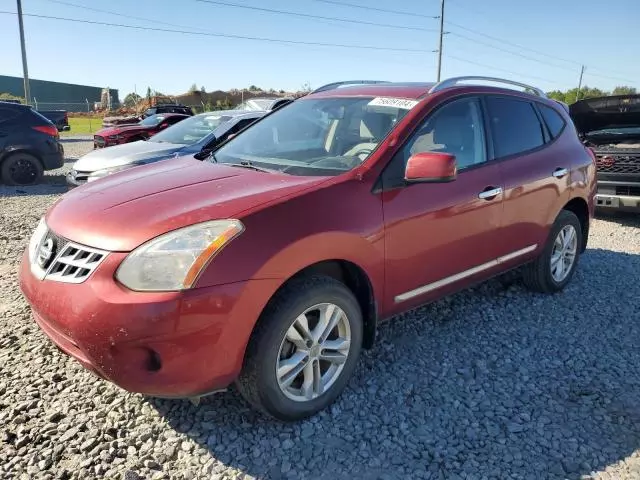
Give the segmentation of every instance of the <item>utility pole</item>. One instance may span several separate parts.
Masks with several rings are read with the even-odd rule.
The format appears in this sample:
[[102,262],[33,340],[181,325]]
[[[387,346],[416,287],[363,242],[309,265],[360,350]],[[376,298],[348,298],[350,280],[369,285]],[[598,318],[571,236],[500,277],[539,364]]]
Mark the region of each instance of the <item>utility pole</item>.
[[25,101],[28,106],[31,100],[29,80],[27,63],[25,42],[22,9],[21,0],[17,0],[17,6],[20,36],[22,57],[23,70],[24,82],[24,89]]
[[583,78],[583,75],[585,70],[585,66],[583,65],[581,68],[580,76],[579,79],[579,83],[577,92],[576,97],[576,102],[580,100],[579,96],[580,96],[581,87]]
[[445,0],[441,0],[440,26],[439,45],[438,54],[437,77],[437,81],[439,82],[441,78],[442,51],[443,47],[444,23],[444,18]]

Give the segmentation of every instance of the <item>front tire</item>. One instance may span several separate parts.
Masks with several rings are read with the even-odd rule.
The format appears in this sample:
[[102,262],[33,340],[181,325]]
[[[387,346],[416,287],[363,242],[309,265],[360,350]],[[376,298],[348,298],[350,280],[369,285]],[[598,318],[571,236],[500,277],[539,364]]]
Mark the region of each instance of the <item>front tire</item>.
[[236,383],[241,395],[255,408],[268,415],[283,421],[296,421],[312,416],[332,404],[344,389],[353,373],[361,350],[363,325],[361,309],[352,292],[342,283],[330,277],[322,276],[312,276],[293,280],[282,289],[266,307],[249,341],[242,371]]
[[534,291],[544,293],[555,293],[561,291],[570,281],[578,264],[581,246],[583,241],[581,224],[578,218],[572,211],[562,210],[559,214],[551,229],[547,242],[542,253],[536,260],[525,267],[523,273],[523,279],[525,286]]

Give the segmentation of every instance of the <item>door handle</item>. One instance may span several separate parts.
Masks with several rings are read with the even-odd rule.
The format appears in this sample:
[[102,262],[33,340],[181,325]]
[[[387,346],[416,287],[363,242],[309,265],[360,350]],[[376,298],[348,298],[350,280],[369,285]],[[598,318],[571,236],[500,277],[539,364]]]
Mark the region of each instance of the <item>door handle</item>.
[[561,178],[568,174],[568,169],[564,168],[556,168],[552,174],[555,178]]
[[478,198],[488,200],[490,200],[501,194],[503,191],[501,187],[486,187],[488,188],[484,190],[478,194]]

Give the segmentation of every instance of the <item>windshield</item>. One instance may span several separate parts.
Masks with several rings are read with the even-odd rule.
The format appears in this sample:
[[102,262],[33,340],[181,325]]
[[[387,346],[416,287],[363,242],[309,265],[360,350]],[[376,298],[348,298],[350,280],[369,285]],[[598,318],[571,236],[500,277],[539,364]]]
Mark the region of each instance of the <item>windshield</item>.
[[269,110],[273,104],[277,99],[250,99],[233,108],[239,110],[259,111],[260,110]]
[[602,136],[611,135],[640,135],[640,126],[631,126],[629,127],[622,127],[601,129],[588,132],[588,136],[599,135],[604,135]]
[[156,142],[163,142],[176,144],[189,145],[196,143],[208,135],[221,124],[229,120],[231,117],[213,112],[209,112],[193,116],[185,119],[169,127],[157,134],[149,138],[149,141]]
[[155,126],[157,125],[165,119],[165,116],[161,115],[152,115],[150,116],[145,118],[139,122],[139,125],[146,126]]
[[417,102],[417,100],[364,97],[301,99],[263,118],[215,152],[215,157],[211,160],[220,163],[247,163],[296,175],[337,175],[355,168],[368,158],[378,145]]

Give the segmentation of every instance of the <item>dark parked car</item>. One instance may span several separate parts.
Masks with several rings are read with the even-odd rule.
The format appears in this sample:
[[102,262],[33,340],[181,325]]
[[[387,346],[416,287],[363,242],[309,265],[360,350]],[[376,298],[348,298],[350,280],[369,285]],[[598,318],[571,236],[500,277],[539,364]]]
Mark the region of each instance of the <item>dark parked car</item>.
[[112,127],[101,129],[94,134],[94,148],[101,148],[143,140],[147,139],[170,126],[191,117],[183,114],[155,114],[147,117],[135,124],[127,125],[119,125]]
[[597,170],[597,193],[595,198],[596,206],[601,209],[619,210],[640,213],[640,95],[622,95],[585,99],[570,105],[570,113],[577,129],[585,144],[595,151]]
[[59,139],[58,130],[51,121],[29,106],[7,102],[0,102],[0,177],[3,183],[10,185],[29,185],[37,183],[41,180],[44,171],[62,167],[64,162],[64,151]]
[[37,110],[39,113],[51,121],[56,127],[60,131],[66,131],[70,130],[70,126],[68,120],[68,112],[64,110]]
[[[546,294],[561,292],[571,281],[587,246],[595,191],[595,157],[580,141],[566,110],[538,89],[523,85],[535,95],[504,87],[523,84],[498,79],[504,88],[482,85],[479,77],[462,77],[435,83],[390,83],[319,90],[271,112],[214,150],[206,162],[187,157],[126,170],[72,190],[55,203],[40,221],[22,258],[19,282],[39,327],[63,350],[91,371],[127,390],[163,397],[199,397],[234,384],[256,409],[283,420],[298,420],[314,414],[332,403],[349,383],[362,349],[373,347],[379,322],[520,266],[526,287]],[[565,294],[579,302],[580,284]]]
[[225,141],[232,135],[238,133],[259,118],[268,113],[260,111],[241,111],[228,110],[202,113],[188,118],[162,131],[143,142],[134,142],[103,149],[95,149],[79,158],[67,176],[67,184],[72,188],[123,170],[180,156],[193,155],[202,159],[216,146]]

